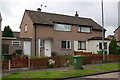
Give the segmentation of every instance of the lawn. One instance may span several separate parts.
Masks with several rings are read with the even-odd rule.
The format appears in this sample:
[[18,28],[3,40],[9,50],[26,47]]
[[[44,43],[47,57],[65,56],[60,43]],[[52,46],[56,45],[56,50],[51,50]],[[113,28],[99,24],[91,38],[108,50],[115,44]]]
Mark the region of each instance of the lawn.
[[114,63],[110,64],[104,64],[96,66],[91,67],[91,68],[98,69],[104,71],[105,71],[118,70],[120,65],[120,63]]
[[120,64],[116,63],[111,63],[113,64],[104,64],[96,66],[91,67],[88,69],[79,70],[75,70],[71,68],[72,69],[62,70],[55,70],[43,71],[33,72],[19,73],[13,73],[9,75],[3,76],[3,78],[57,78],[71,76],[81,76],[87,74],[96,73],[97,72],[101,72],[99,71],[98,71],[90,69],[91,68],[93,68],[105,71],[116,70],[118,69],[118,65],[120,65]]
[[98,71],[87,69],[79,70],[69,69],[67,70],[56,70],[42,71],[36,72],[22,73],[13,73],[9,75],[3,76],[3,78],[57,78],[69,76],[76,76],[88,74],[98,72]]

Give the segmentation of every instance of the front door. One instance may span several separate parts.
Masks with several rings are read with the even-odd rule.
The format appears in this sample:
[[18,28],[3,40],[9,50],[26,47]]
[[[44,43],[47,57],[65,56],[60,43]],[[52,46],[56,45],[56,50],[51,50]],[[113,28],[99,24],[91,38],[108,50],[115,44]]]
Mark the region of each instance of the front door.
[[50,57],[51,57],[51,40],[44,40],[44,46],[45,50],[44,48],[45,51],[44,52],[45,56]]
[[29,41],[24,41],[24,47],[23,45],[24,50],[24,54],[31,55],[31,42]]
[[2,55],[7,54],[9,54],[9,44],[2,44]]

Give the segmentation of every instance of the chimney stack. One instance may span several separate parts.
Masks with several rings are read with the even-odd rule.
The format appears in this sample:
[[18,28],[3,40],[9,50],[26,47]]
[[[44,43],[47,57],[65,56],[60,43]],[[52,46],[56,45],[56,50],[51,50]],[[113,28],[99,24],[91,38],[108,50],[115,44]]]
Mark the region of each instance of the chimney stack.
[[76,12],[75,16],[78,17],[79,17],[79,15],[77,11]]
[[42,9],[38,8],[37,11],[41,12],[41,10]]

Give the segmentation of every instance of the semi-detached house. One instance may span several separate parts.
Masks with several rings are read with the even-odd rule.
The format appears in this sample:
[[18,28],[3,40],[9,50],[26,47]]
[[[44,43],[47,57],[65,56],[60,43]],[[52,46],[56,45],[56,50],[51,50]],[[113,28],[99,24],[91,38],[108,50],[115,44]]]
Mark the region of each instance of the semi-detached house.
[[120,46],[120,25],[114,32],[114,36],[116,40],[118,45]]
[[[89,18],[85,18],[79,17],[78,13],[76,12],[75,16],[71,16],[59,14],[43,12],[41,12],[41,9],[36,10],[38,11],[29,10],[25,10],[20,27],[20,37],[23,38],[31,38],[31,41],[28,41],[25,43],[27,51],[32,53],[28,53],[28,55],[37,56],[43,56],[62,55],[73,55],[74,53],[74,51],[85,51],[94,52],[94,53],[101,49],[102,41],[102,30],[103,28],[98,24],[96,22]],[[109,40],[106,40],[106,49],[108,48],[108,44]],[[99,39],[99,41],[95,41]],[[105,28],[104,31],[106,31]],[[96,42],[95,44],[93,43]],[[32,46],[29,46],[30,45]]]

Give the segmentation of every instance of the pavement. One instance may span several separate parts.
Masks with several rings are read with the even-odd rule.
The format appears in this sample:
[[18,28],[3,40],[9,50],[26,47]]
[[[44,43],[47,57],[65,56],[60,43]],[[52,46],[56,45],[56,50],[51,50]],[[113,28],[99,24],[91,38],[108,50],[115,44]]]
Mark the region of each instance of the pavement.
[[119,76],[120,74],[120,72],[112,72],[112,73],[100,74],[98,75],[86,76],[84,78],[120,78]]

